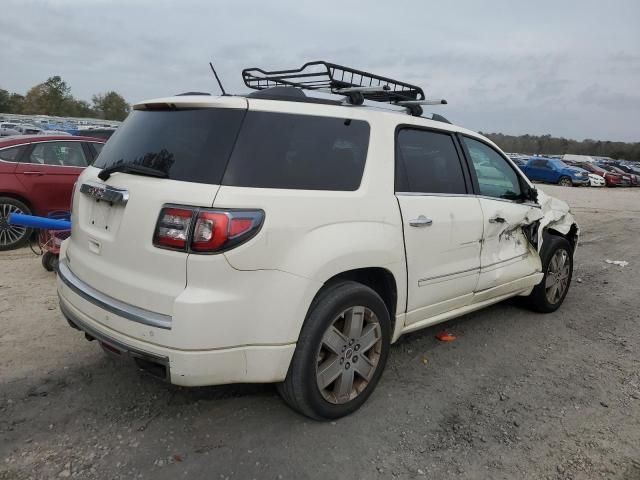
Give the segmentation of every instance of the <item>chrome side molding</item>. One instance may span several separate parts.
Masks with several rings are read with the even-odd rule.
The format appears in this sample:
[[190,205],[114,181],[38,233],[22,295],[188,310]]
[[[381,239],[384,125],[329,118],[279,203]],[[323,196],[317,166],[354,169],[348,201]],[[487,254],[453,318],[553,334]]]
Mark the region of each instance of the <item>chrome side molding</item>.
[[116,204],[126,204],[129,198],[129,192],[125,189],[121,189],[97,182],[87,181],[80,186],[80,192],[97,200],[101,200]]

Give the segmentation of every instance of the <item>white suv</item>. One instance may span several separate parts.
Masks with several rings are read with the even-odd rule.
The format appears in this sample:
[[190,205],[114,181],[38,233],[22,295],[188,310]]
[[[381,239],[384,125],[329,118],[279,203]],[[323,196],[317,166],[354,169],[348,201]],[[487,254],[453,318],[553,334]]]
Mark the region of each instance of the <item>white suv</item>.
[[[317,419],[337,418],[358,409],[372,392],[383,371],[390,347],[401,335],[456,317],[516,295],[525,296],[536,311],[552,312],[562,304],[570,284],[578,229],[566,204],[537,191],[515,165],[489,139],[444,121],[417,116],[424,97],[421,89],[363,72],[365,81],[335,83],[338,66],[317,61],[327,68],[326,88],[347,96],[346,100],[309,97],[298,87],[309,87],[277,72],[244,72],[246,82],[260,91],[244,96],[183,95],[140,103],[103,149],[97,161],[79,177],[73,200],[72,234],[62,247],[58,275],[59,306],[70,324],[114,354],[131,356],[139,367],[176,385],[193,386],[247,382],[278,382],[281,395],[295,410]],[[386,108],[361,105],[363,99],[397,104]],[[384,87],[370,87],[380,77]]]

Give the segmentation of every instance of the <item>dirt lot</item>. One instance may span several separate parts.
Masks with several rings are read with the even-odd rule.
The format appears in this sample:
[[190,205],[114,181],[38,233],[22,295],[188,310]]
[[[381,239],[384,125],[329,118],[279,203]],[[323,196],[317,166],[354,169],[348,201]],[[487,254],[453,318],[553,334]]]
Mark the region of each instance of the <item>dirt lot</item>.
[[[402,338],[392,349],[389,363],[375,394],[359,412],[338,422],[316,423],[291,412],[282,402],[271,385],[249,385],[187,389],[168,386],[106,356],[98,346],[67,326],[58,309],[53,277],[27,249],[0,255],[0,479],[55,478],[237,478],[241,479],[368,478],[461,478],[640,479],[640,190],[543,187],[546,192],[569,201],[583,230],[572,287],[562,309],[551,315],[532,314],[511,301]],[[433,335],[445,328],[458,336],[453,343],[438,343]],[[607,264],[604,259],[629,261],[626,268]]]

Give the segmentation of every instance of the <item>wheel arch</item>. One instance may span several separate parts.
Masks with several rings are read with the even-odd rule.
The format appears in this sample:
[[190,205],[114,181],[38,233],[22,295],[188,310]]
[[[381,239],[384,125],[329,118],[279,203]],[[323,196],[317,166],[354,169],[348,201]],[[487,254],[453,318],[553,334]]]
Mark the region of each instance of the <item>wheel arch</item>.
[[0,191],[0,197],[7,197],[19,201],[23,203],[30,209],[32,213],[34,213],[33,208],[33,206],[29,200],[25,197],[19,194],[18,194],[11,192]]
[[578,244],[578,239],[579,229],[576,223],[572,223],[567,233],[563,233],[558,230],[551,227],[546,228],[543,233],[551,235],[563,237],[568,241],[571,246],[573,251],[575,251]]
[[351,280],[362,284],[374,290],[382,299],[387,307],[392,325],[390,331],[395,332],[395,320],[397,311],[398,299],[398,286],[394,274],[388,269],[381,267],[364,267],[341,272],[329,278],[317,292],[316,297],[325,289],[343,280]]

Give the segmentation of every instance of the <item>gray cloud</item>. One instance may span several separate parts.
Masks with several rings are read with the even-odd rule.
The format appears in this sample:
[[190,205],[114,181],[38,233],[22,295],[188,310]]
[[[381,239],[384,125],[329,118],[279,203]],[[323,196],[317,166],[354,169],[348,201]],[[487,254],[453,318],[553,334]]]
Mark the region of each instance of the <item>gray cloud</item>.
[[299,0],[225,2],[202,0],[3,0],[0,18],[1,63],[0,87],[21,93],[55,73],[64,77],[77,98],[90,99],[92,94],[112,89],[119,91],[131,102],[191,90],[218,92],[206,63],[213,58],[228,91],[245,92],[239,73],[243,67],[289,68],[309,60],[324,59],[418,83],[434,98],[446,98],[451,104],[437,111],[474,130],[563,135],[568,137],[639,141],[640,106],[637,91],[640,74],[640,32],[636,21],[640,16],[640,3],[635,0],[611,0],[605,4],[596,0],[514,2],[508,0],[441,2],[402,0],[394,3],[357,0],[341,4],[339,9]]

